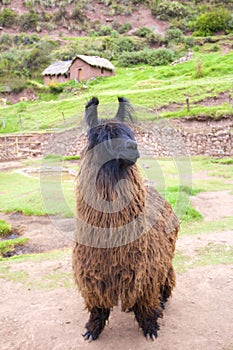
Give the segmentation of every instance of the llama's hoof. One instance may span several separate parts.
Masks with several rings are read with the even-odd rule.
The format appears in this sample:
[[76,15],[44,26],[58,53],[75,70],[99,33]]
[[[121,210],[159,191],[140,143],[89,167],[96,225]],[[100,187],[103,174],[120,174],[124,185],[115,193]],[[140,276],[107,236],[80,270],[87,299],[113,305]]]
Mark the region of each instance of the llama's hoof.
[[157,332],[155,333],[146,333],[146,335],[145,336],[147,341],[151,341],[150,340],[154,341],[157,337]]
[[94,337],[90,331],[88,331],[81,336],[83,336],[85,341],[91,342],[97,338],[94,338]]

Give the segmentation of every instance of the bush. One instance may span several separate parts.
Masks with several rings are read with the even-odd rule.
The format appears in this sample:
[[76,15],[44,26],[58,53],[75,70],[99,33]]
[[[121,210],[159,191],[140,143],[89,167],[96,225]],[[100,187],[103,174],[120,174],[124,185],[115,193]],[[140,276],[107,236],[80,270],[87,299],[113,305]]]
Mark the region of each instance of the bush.
[[160,46],[161,45],[164,43],[164,37],[159,34],[152,31],[151,30],[151,34],[150,32],[146,37],[147,42],[151,44]]
[[116,48],[117,52],[121,53],[122,52],[126,51],[131,52],[137,49],[136,46],[134,42],[131,38],[124,37],[120,37],[116,42]]
[[231,17],[228,23],[229,30],[232,31],[233,29],[233,14],[231,14]]
[[132,65],[136,65],[142,63],[146,63],[145,51],[140,51],[138,52],[131,52],[133,53],[128,52],[124,52],[120,55],[118,60],[118,64],[123,67],[127,67]]
[[129,32],[130,29],[131,31],[132,27],[131,23],[125,22],[127,23],[125,23],[119,27],[119,29],[117,28],[114,28],[117,30],[118,29],[118,31],[121,35],[122,34]]
[[177,28],[172,28],[174,29],[167,29],[165,33],[165,41],[169,43],[169,42],[178,43],[184,42],[184,36],[181,30]]
[[6,28],[9,28],[17,24],[17,13],[11,9],[5,8],[1,11],[0,16],[0,26],[2,26]]
[[195,70],[195,72],[194,77],[198,79],[199,78],[203,77],[203,62],[200,60],[202,59],[198,59],[196,63]]
[[195,35],[204,36],[212,35],[213,34],[218,32],[219,31],[226,31],[230,27],[229,25],[231,18],[230,12],[227,9],[221,8],[210,12],[201,14],[202,15],[198,16],[193,26],[195,31]]
[[73,9],[72,12],[71,17],[73,20],[77,20],[81,22],[84,22],[85,18],[84,12],[82,8],[81,9],[80,5],[76,5]]
[[143,37],[143,38],[147,37],[147,35],[151,34],[152,31],[150,29],[146,27],[142,27],[134,31],[134,35],[138,36],[139,37]]
[[29,30],[33,31],[36,30],[38,23],[38,18],[37,14],[33,11],[31,11],[27,13],[21,15],[19,20],[20,26],[20,31],[25,31]]
[[153,66],[158,66],[165,65],[172,62],[174,59],[174,52],[171,50],[164,48],[160,48],[156,50],[151,50],[151,51],[147,58],[147,63]]
[[24,63],[26,67],[27,68],[31,71],[36,71],[42,69],[42,67],[43,67],[49,64],[49,58],[45,51],[43,51],[39,48],[35,48],[31,51],[30,51]]
[[100,28],[100,29],[97,34],[100,36],[104,36],[111,35],[112,29],[110,26],[106,25],[102,25]]
[[11,229],[11,225],[5,221],[4,220],[0,220],[0,237],[3,236],[8,235],[10,233]]
[[193,37],[191,36],[187,37],[186,37],[184,41],[186,49],[187,48],[189,48],[194,47],[195,43],[195,41]]
[[25,89],[27,88],[27,82],[25,77],[15,76],[16,77],[12,77],[9,81],[8,84],[11,89],[12,92],[17,93],[21,92]]
[[63,86],[60,84],[54,82],[50,82],[48,85],[48,87],[51,92],[52,93],[53,93],[57,94],[62,92],[63,90]]
[[174,55],[173,51],[165,48],[159,48],[161,49],[151,50],[143,50],[136,52],[128,53],[130,52],[124,52],[119,58],[119,65],[125,67],[132,65],[143,64],[149,64],[152,66],[158,66],[165,65],[173,61],[174,59]]
[[[5,33],[1,35],[0,36],[0,45],[5,47],[8,48],[12,45],[12,38],[9,34]],[[3,50],[4,52],[4,49]]]
[[150,5],[151,10],[152,14],[153,15],[163,20],[168,20],[171,18],[183,18],[187,15],[187,11],[185,6],[181,3],[177,1],[170,1],[166,0],[160,1],[154,0]]

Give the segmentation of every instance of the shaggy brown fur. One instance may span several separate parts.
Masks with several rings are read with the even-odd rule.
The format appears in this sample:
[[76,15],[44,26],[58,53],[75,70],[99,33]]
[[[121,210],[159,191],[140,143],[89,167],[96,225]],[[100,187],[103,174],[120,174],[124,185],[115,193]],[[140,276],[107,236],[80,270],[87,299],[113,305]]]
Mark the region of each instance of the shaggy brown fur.
[[[87,308],[91,312],[90,321],[86,324],[87,332],[84,339],[96,339],[102,330],[109,315],[110,310],[121,301],[122,310],[132,309],[139,324],[145,335],[154,339],[157,335],[158,326],[157,319],[162,316],[162,309],[166,300],[170,296],[175,284],[175,275],[172,262],[179,225],[177,218],[168,202],[154,189],[145,187],[136,164],[129,167],[124,171],[124,184],[123,189],[124,193],[120,193],[121,189],[117,184],[122,178],[116,173],[107,173],[104,168],[99,171],[96,177],[96,191],[93,191],[92,180],[96,169],[95,158],[87,149],[83,156],[77,179],[76,192],[76,209],[77,221],[76,240],[73,251],[73,267],[75,279],[83,297]],[[103,200],[111,202],[123,197],[130,200],[125,207],[115,211],[106,212],[91,204]],[[92,159],[92,167],[89,166]],[[87,194],[88,204],[85,198]]]

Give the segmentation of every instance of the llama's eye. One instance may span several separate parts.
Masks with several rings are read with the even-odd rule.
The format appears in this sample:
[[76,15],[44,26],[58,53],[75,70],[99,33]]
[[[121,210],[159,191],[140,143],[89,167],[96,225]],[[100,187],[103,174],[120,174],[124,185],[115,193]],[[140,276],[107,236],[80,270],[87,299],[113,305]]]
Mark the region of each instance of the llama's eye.
[[126,149],[133,150],[137,150],[137,142],[133,140],[127,140],[125,144]]

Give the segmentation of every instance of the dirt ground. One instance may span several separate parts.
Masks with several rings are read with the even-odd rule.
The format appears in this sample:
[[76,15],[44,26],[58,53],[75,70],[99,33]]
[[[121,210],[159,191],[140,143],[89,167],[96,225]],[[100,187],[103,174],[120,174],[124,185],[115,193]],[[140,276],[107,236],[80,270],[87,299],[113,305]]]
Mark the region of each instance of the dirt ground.
[[[233,350],[233,265],[215,265],[204,267],[197,267],[177,275],[177,285],[172,297],[167,304],[164,316],[160,323],[161,325],[158,338],[153,342],[147,342],[139,329],[132,313],[122,313],[119,307],[115,308],[111,314],[109,323],[97,341],[88,344],[81,338],[88,315],[84,308],[83,302],[73,283],[67,288],[56,286],[52,288],[39,288],[31,287],[26,284],[0,278],[1,307],[0,312],[0,350],[32,350],[66,350],[77,349],[102,350],[106,349],[117,350],[149,350],[153,349],[168,350],[203,350]],[[0,219],[6,219],[16,227],[24,228],[24,235],[30,238],[28,247],[31,251],[40,252],[72,246],[72,242],[67,238],[59,233],[48,217],[25,217],[20,214],[1,214]],[[228,210],[227,215],[232,216],[232,196],[224,191],[214,193],[201,193],[192,200],[194,205],[205,215],[205,220],[211,220],[210,212],[214,211],[220,219],[223,215],[223,211]],[[27,261],[18,262],[10,267],[26,271],[32,280],[55,271],[62,273],[72,273],[71,264],[71,257],[68,253],[63,260],[54,258],[39,262]],[[233,246],[233,230],[209,234],[201,234],[193,236],[181,236],[177,243],[177,249],[183,251],[192,256],[197,248],[206,246],[211,243],[222,243]],[[225,198],[226,207],[218,210],[218,202]],[[64,226],[70,227],[70,219],[65,219]]]

